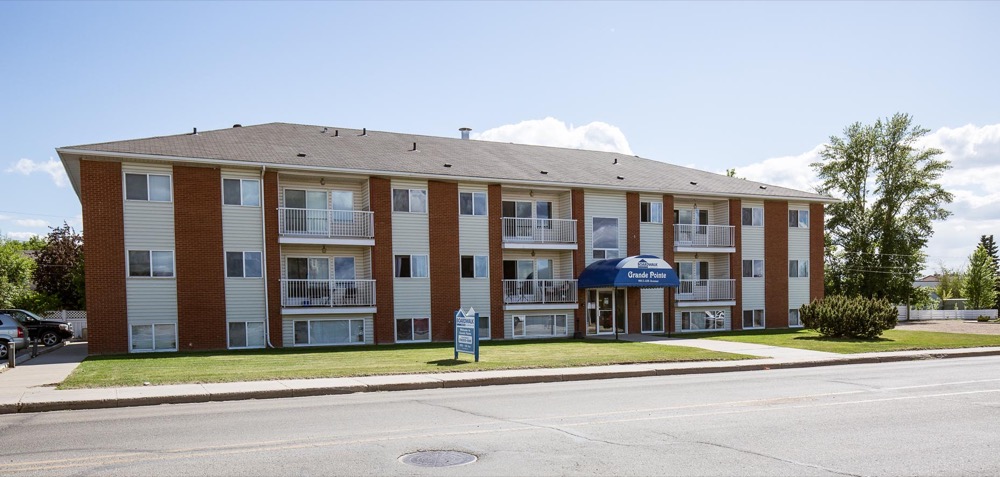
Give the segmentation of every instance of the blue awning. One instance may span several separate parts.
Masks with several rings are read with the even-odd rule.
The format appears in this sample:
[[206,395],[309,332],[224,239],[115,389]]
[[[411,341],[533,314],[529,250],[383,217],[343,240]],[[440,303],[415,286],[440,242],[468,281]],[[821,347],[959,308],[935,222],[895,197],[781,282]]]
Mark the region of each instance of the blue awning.
[[679,281],[675,272],[667,262],[655,256],[649,255],[640,255],[629,257],[596,261],[589,266],[578,276],[578,285],[579,289],[596,288],[619,287],[659,288],[679,286]]

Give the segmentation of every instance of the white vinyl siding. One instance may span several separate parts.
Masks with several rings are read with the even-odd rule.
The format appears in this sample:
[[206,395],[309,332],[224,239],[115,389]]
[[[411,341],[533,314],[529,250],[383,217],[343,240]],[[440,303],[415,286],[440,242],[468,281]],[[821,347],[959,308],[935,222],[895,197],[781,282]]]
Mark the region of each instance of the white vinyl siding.
[[641,303],[641,312],[664,312],[664,293],[663,289],[657,288],[655,289],[640,289]]
[[[809,262],[810,242],[809,238],[810,228],[788,227],[788,259],[808,263],[810,276],[814,265]],[[789,309],[796,309],[810,302],[810,291],[809,286],[810,278],[806,277],[788,279]],[[789,203],[789,210],[809,210],[808,204]]]
[[502,201],[532,202],[532,213],[534,217],[537,211],[535,204],[539,202],[551,202],[550,219],[571,219],[571,193],[568,191],[559,191],[534,189],[530,190],[520,189],[504,189],[502,192]]
[[593,242],[593,217],[618,218],[618,258],[627,256],[626,250],[627,238],[627,213],[626,196],[624,192],[613,192],[594,190],[586,190],[584,194],[584,202],[585,222],[584,226],[585,240],[585,254],[586,266],[598,259],[593,258],[594,251]]
[[282,343],[284,347],[291,347],[295,346],[295,334],[294,321],[343,320],[364,320],[364,343],[351,343],[348,345],[369,344],[374,344],[374,323],[372,315],[368,314],[360,314],[356,315],[350,314],[325,315],[317,314],[313,314],[306,316],[283,316],[282,325]]
[[[368,210],[368,183],[367,178],[327,176],[299,176],[282,174],[279,179],[278,207],[284,207],[284,189],[320,191],[327,191],[327,203],[326,208],[330,208],[331,191],[347,191],[352,193],[354,210]],[[320,185],[320,178],[324,183]]]
[[[460,255],[464,256],[489,255],[489,220],[501,221],[501,217],[491,217],[488,213],[484,215],[459,215],[459,247]],[[487,315],[490,311],[490,279],[462,279],[460,283],[460,305],[463,310],[468,310],[471,306],[482,315]],[[458,187],[459,193],[480,193],[487,194],[487,204],[489,204],[488,187],[471,184],[460,184]]]
[[[429,256],[430,248],[428,234],[428,213],[419,213],[393,212],[392,217],[393,255],[422,255]],[[394,302],[394,310],[387,310],[396,318],[425,318],[431,316],[430,303],[430,278],[415,279],[411,278],[394,278],[393,292]],[[391,189],[416,189],[427,190],[427,181],[392,179],[391,184]],[[458,274],[459,270],[454,271]]]
[[[664,227],[672,227],[672,211],[664,211],[663,216],[663,223],[640,223],[640,254],[662,257],[664,252],[663,241],[663,237]],[[662,204],[662,196],[656,195],[640,195],[640,202],[658,203]]]
[[[223,250],[232,252],[253,251],[262,252],[264,247],[261,224],[262,216],[260,207],[222,206],[222,215]],[[265,316],[264,281],[259,279],[253,280],[227,278],[225,282],[226,322],[263,321]],[[259,172],[234,169],[222,169],[221,176],[225,179],[260,179]],[[266,204],[272,210],[265,210],[265,213],[278,213],[272,209],[274,204]]]
[[[742,260],[764,260],[765,230],[764,226],[758,227],[742,226]],[[765,305],[765,284],[767,277],[759,279],[742,279],[742,309],[763,309]],[[741,205],[744,208],[758,208],[763,209],[763,201],[743,201]]]

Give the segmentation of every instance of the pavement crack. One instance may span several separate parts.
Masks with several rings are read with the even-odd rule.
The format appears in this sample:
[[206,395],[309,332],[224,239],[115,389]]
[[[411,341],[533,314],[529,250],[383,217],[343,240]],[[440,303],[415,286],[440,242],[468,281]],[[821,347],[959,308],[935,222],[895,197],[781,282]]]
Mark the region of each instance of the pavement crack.
[[820,465],[801,462],[783,458],[776,456],[735,447],[706,441],[694,440],[688,442],[725,449],[769,459],[781,462],[820,470],[840,475],[852,477],[862,477],[861,474],[855,474],[826,467]]

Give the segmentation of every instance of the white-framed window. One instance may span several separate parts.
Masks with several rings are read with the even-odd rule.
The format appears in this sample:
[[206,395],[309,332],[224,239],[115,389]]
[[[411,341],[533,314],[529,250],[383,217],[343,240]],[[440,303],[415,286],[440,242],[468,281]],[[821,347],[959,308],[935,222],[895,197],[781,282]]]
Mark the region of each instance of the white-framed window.
[[809,274],[808,260],[789,260],[789,278],[807,278]]
[[126,200],[158,202],[170,202],[172,197],[171,188],[171,176],[164,174],[125,173],[125,192]]
[[681,313],[681,330],[720,330],[725,329],[725,312],[721,310],[710,310],[708,311],[685,311]]
[[393,212],[418,213],[427,213],[427,191],[423,189],[393,189]]
[[800,313],[799,309],[789,309],[789,327],[802,327],[803,325],[800,318]]
[[429,278],[428,255],[396,255],[395,258],[394,276],[397,278]]
[[226,278],[262,278],[262,252],[256,251],[230,252],[225,252],[226,258]]
[[641,331],[645,333],[659,333],[664,332],[664,316],[662,312],[643,312],[641,315]]
[[431,340],[430,325],[430,318],[395,318],[396,330],[396,342],[404,343],[407,342],[426,342]]
[[593,248],[593,259],[610,259],[619,257],[619,235],[618,218],[598,217],[593,217],[592,226]]
[[742,278],[764,278],[764,260],[752,259],[754,260],[742,260]]
[[459,211],[460,215],[473,216],[487,216],[487,192],[459,192]]
[[294,346],[325,345],[360,344],[365,343],[364,334],[364,319],[336,319],[334,320],[297,320],[293,322],[294,338]]
[[259,207],[261,194],[260,187],[260,181],[256,179],[235,179],[223,178],[223,203],[226,205],[231,205],[253,207]]
[[742,210],[742,221],[741,219],[742,226],[761,227],[764,225],[763,212],[763,208],[759,207],[743,207]]
[[480,315],[478,324],[479,328],[479,337],[480,341],[487,340],[491,340],[491,328],[490,317],[486,316]]
[[517,338],[544,337],[566,336],[568,332],[566,315],[515,315],[512,320],[513,336]]
[[244,321],[240,322],[228,322],[228,347],[231,349],[240,349],[265,348],[265,333],[263,321]]
[[[674,224],[685,225],[707,225],[709,222],[709,211],[706,209],[695,209],[683,208],[674,210]],[[699,231],[699,233],[705,233],[700,231]]]
[[662,223],[663,206],[661,202],[640,202],[640,223]]
[[789,227],[794,228],[809,228],[809,210],[805,209],[792,209],[788,211],[789,215]]
[[763,328],[765,325],[765,313],[763,309],[751,309],[749,310],[743,310],[743,315],[742,319],[743,329]]
[[488,278],[488,270],[489,266],[488,261],[488,256],[484,255],[462,255],[460,260],[461,266],[461,278]]
[[128,250],[127,273],[128,278],[170,278],[174,277],[174,251]]
[[177,337],[176,324],[170,323],[151,323],[149,324],[135,324],[131,325],[129,330],[130,352],[154,352],[177,351]]

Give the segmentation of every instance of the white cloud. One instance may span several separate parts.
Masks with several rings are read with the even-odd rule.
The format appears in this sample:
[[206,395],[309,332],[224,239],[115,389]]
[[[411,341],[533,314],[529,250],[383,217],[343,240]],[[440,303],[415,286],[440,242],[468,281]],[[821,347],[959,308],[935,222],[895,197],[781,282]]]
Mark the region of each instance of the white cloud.
[[31,232],[9,232],[5,234],[8,238],[15,240],[23,241],[27,240],[33,237],[39,237],[43,235],[37,233]]
[[472,139],[487,141],[502,142],[581,149],[615,152],[631,155],[633,154],[623,132],[618,127],[602,122],[594,122],[581,126],[575,127],[552,117],[538,120],[528,120],[515,124],[504,125],[471,135]]
[[813,192],[820,182],[809,165],[820,160],[819,152],[823,150],[824,145],[819,145],[811,150],[794,156],[785,156],[767,159],[761,162],[742,167],[736,169],[737,176],[752,180],[794,189]]
[[24,227],[48,227],[49,225],[45,220],[37,219],[17,219],[13,221],[16,225]]
[[7,169],[6,172],[11,173],[19,173],[24,175],[28,175],[38,172],[49,174],[56,186],[61,187],[65,187],[70,183],[61,162],[51,158],[46,162],[36,162],[30,159],[22,158],[13,166]]

